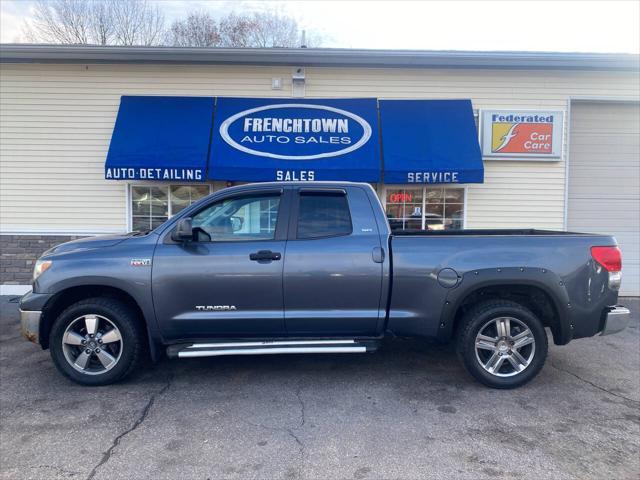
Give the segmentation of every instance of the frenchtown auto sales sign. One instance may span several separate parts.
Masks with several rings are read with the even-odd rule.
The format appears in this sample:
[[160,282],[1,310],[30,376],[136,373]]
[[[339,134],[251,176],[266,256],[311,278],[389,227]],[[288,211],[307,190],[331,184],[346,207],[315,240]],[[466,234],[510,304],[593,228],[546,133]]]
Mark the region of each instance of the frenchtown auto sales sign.
[[[337,156],[357,150],[370,139],[372,131],[371,126],[362,118],[348,111],[328,106],[293,103],[258,107],[240,112],[223,121],[220,130],[221,137],[233,148],[253,155],[288,160],[310,160]],[[238,125],[237,141],[230,132],[236,121]],[[298,151],[284,147],[291,144],[298,145]],[[286,117],[278,116],[282,111],[291,116]],[[306,152],[304,146],[314,146]]]
[[271,180],[283,181],[344,180],[378,181],[380,168],[377,114],[377,103],[375,99],[260,99],[219,97],[217,101],[214,123],[209,174],[211,178],[236,180],[238,175],[244,180],[258,181]]
[[561,157],[562,141],[563,112],[552,111],[482,110],[482,151],[484,157],[507,157],[511,159],[555,159]]

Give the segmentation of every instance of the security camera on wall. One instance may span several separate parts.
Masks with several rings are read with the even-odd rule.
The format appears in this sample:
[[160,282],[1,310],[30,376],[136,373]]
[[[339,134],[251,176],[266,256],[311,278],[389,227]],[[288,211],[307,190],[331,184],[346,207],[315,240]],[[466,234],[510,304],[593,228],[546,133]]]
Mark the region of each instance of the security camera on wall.
[[299,81],[300,82],[304,82],[306,73],[304,67],[294,67],[293,69],[292,76],[292,80],[295,82]]

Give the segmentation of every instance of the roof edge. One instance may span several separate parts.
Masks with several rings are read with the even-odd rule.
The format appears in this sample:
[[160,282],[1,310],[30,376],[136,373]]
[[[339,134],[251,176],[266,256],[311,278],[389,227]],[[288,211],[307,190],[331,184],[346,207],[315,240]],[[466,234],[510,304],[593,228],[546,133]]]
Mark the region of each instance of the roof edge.
[[78,63],[203,64],[296,66],[414,68],[472,68],[584,70],[603,70],[640,71],[640,55],[632,54],[541,52],[505,51],[455,51],[344,49],[313,49],[309,48],[289,49],[158,47],[139,47],[15,44],[0,44],[0,63]]

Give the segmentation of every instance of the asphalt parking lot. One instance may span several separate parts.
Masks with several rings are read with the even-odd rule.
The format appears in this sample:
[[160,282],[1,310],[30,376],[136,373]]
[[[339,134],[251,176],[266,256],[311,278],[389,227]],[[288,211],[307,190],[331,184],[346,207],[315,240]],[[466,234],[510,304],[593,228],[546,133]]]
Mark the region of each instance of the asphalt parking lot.
[[435,478],[490,479],[513,478],[594,479],[636,479],[640,477],[640,340],[638,299],[623,299],[635,314],[630,328],[619,334],[576,341],[565,347],[551,346],[549,359],[542,373],[531,384],[514,391],[496,391],[478,385],[463,370],[450,348],[406,340],[389,341],[379,353],[355,355],[232,357],[167,361],[146,368],[122,384],[91,389],[75,385],[56,372],[48,354],[20,337],[16,304],[1,296],[0,348],[0,479],[98,479],[165,478],[198,479]]

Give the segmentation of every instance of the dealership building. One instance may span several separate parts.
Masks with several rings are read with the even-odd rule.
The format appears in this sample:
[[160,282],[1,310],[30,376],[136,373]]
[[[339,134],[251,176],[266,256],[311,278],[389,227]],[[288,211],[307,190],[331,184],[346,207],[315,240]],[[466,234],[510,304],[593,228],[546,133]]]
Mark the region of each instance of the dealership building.
[[346,180],[368,182],[376,189],[393,229],[531,228],[615,234],[623,252],[623,295],[640,295],[640,57],[636,55],[564,53],[404,51],[316,49],[223,49],[2,45],[0,51],[0,282],[3,295],[28,291],[34,259],[54,244],[85,236],[152,229],[196,200],[227,186],[246,182]]

